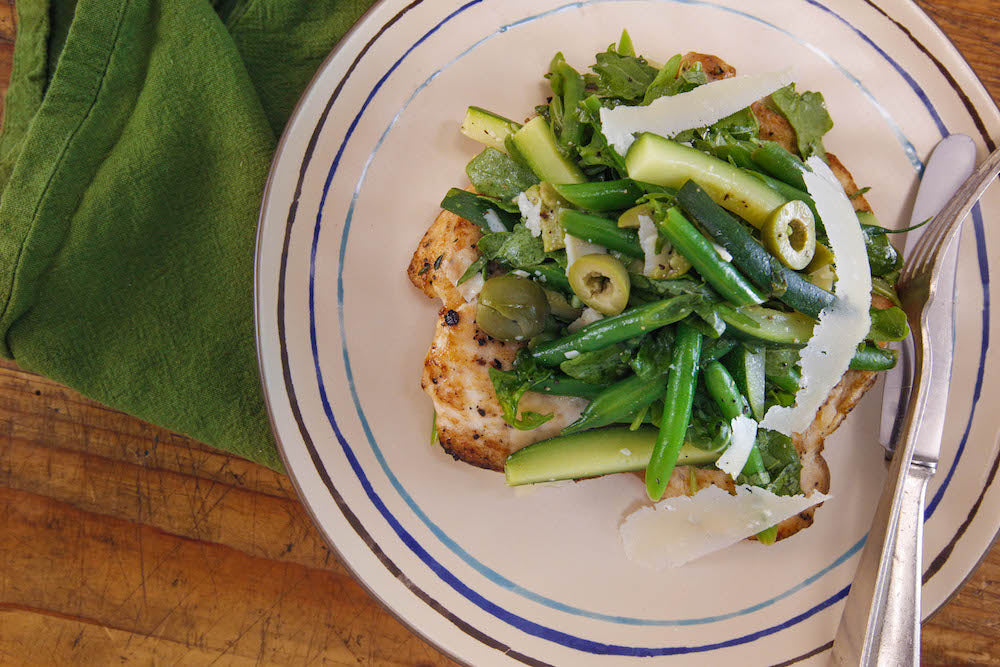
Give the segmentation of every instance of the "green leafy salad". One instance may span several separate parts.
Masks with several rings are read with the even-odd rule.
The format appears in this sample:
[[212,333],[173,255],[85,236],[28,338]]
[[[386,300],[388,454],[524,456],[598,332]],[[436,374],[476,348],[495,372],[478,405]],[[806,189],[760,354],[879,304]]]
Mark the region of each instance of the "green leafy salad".
[[[477,326],[495,339],[526,341],[510,371],[488,371],[506,421],[517,429],[533,430],[552,416],[517,409],[526,391],[586,398],[589,402],[578,419],[556,436],[514,452],[505,463],[509,485],[645,469],[649,498],[660,499],[677,464],[729,471],[737,483],[762,487],[778,495],[800,494],[800,461],[790,435],[760,425],[773,406],[793,406],[804,383],[801,356],[825,310],[836,310],[840,294],[837,270],[842,260],[820,215],[821,203],[806,184],[825,158],[822,136],[833,126],[822,96],[784,83],[757,96],[795,129],[797,154],[759,136],[759,123],[748,103],[702,126],[681,128],[667,136],[631,128],[672,103],[685,110],[701,94],[711,101],[717,86],[735,79],[711,81],[699,62],[674,55],[662,67],[636,54],[626,32],[582,74],[557,53],[545,74],[553,94],[523,125],[478,107],[469,107],[461,131],[486,147],[468,163],[467,173],[475,192],[451,189],[441,207],[482,227],[478,258],[457,282],[485,280],[478,295]],[[860,248],[864,277],[866,335],[849,345],[849,368],[877,371],[893,367],[896,356],[879,344],[907,336],[905,316],[898,307],[872,308],[869,292],[898,304],[893,288],[902,260],[871,213],[854,213],[841,189]],[[634,120],[613,128],[626,107]]]

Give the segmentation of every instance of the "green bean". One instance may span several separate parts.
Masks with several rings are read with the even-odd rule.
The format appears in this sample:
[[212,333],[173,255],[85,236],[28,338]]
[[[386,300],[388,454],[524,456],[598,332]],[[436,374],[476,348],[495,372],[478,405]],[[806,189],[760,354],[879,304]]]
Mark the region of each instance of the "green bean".
[[530,391],[551,395],[564,396],[572,396],[590,399],[594,399],[609,387],[609,385],[593,384],[562,375],[556,375],[531,387]]
[[856,370],[881,371],[888,370],[894,367],[897,361],[898,352],[895,350],[881,348],[873,344],[866,344],[863,348],[856,352],[849,365],[849,368]]
[[631,207],[639,197],[645,194],[644,189],[632,179],[622,179],[611,181],[596,181],[577,184],[562,184],[553,186],[557,193],[573,205],[585,210],[594,211],[612,211],[624,209]]
[[678,208],[674,207],[668,210],[664,220],[659,223],[659,228],[678,251],[687,258],[698,272],[723,298],[737,305],[760,304],[764,299],[751,284],[731,263],[724,261],[708,241],[683,215]]
[[571,209],[562,209],[559,214],[559,220],[567,233],[573,236],[604,247],[637,258],[644,258],[644,253],[639,243],[638,235],[634,230],[619,228],[615,222],[599,216],[584,213]]
[[687,181],[678,192],[677,199],[686,212],[732,255],[733,264],[745,272],[749,279],[761,289],[770,290],[775,282],[785,289],[777,298],[798,311],[815,318],[826,307],[832,304],[836,298],[833,294],[809,282],[796,272],[784,266],[770,255],[756,239],[745,229],[743,225],[715,203],[707,193],[693,181]]
[[639,410],[645,409],[655,400],[663,395],[666,385],[666,374],[649,380],[633,375],[609,387],[591,401],[583,411],[579,418],[562,430],[563,435],[570,434],[615,423],[630,417]]
[[716,339],[707,341],[703,346],[701,357],[701,362],[703,367],[709,363],[715,361],[729,353],[738,343],[730,337],[723,337]]
[[529,266],[523,269],[532,276],[538,279],[546,287],[573,294],[565,270],[557,264],[553,263],[546,263]]
[[592,323],[569,335],[557,340],[541,344],[533,350],[532,355],[540,364],[554,366],[569,358],[575,357],[578,353],[600,349],[629,339],[678,321],[690,314],[694,306],[701,302],[701,297],[692,295],[683,295],[631,308],[616,316],[604,318]]
[[658,436],[645,473],[647,492],[651,500],[657,501],[662,497],[673,471],[690,422],[702,340],[702,335],[691,327],[681,324],[678,329],[673,348],[671,369],[668,373],[663,413]]
[[774,141],[766,141],[751,153],[751,161],[771,176],[783,182],[800,190],[807,190],[802,173],[810,169],[796,156]]
[[765,376],[775,385],[784,391],[794,394],[798,391],[801,375],[796,365],[799,355],[798,350],[776,349],[769,349],[765,355]]

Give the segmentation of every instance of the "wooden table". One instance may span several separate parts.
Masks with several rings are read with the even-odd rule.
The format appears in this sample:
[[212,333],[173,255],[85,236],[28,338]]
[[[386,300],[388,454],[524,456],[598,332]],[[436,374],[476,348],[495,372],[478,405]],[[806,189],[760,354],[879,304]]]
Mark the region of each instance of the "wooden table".
[[[450,662],[406,629],[369,596],[320,539],[286,477],[99,405],[52,381],[0,361],[0,664],[223,663],[438,665]],[[1000,663],[1000,552],[998,544],[959,593],[923,630],[923,654],[926,664]],[[920,4],[942,26],[977,71],[995,99],[1000,100],[1000,2],[996,0],[920,0]],[[0,3],[0,81],[9,78],[14,30],[11,1]]]

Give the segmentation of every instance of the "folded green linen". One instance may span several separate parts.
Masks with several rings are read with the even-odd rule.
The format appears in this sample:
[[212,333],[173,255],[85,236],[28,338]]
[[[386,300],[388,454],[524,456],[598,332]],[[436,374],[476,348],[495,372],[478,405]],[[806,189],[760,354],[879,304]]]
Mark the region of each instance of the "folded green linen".
[[18,30],[0,147],[0,352],[26,369],[46,375],[112,407],[276,469],[280,467],[261,394],[254,346],[253,307],[254,240],[260,199],[276,141],[298,97],[325,56],[369,4],[367,0],[17,0]]

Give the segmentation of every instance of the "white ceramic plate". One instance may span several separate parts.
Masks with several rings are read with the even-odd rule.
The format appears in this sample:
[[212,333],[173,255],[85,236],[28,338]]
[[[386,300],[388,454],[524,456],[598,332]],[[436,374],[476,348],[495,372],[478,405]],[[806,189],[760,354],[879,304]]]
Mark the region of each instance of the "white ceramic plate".
[[[982,156],[1000,129],[999,111],[956,50],[915,6],[904,0],[775,0],[768,2],[677,0],[470,0],[385,0],[362,20],[321,68],[290,122],[273,168],[261,218],[257,263],[258,342],[265,389],[286,465],[323,534],[372,593],[427,640],[463,662],[579,665],[651,661],[772,663],[825,659],[884,476],[882,453],[876,442],[880,406],[877,388],[826,445],[834,498],[818,511],[816,525],[771,548],[747,542],[678,569],[654,575],[625,560],[617,536],[617,523],[643,494],[638,478],[620,475],[522,495],[506,487],[501,476],[456,462],[428,442],[432,409],[418,382],[438,307],[409,284],[404,268],[448,187],[465,185],[464,166],[479,148],[457,132],[467,104],[522,118],[547,94],[541,76],[557,48],[581,70],[627,27],[639,51],[658,61],[689,50],[718,54],[744,72],[772,71],[793,64],[800,89],[823,90],[836,125],[825,142],[854,172],[884,224],[903,226],[923,160],[944,133],[965,132],[978,142]],[[988,221],[1000,212],[1000,191],[992,189],[962,234],[956,362],[941,466],[928,494],[923,605],[928,614],[939,607],[964,580],[998,531],[1000,492],[996,483],[1000,413],[988,405],[1000,388],[996,355],[988,352],[997,299],[989,279],[1000,259]]]

